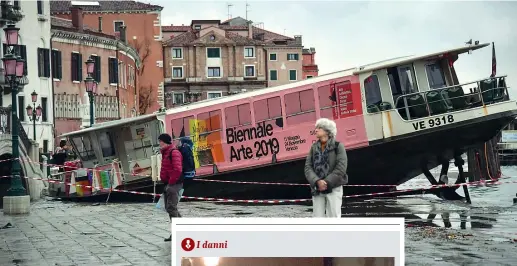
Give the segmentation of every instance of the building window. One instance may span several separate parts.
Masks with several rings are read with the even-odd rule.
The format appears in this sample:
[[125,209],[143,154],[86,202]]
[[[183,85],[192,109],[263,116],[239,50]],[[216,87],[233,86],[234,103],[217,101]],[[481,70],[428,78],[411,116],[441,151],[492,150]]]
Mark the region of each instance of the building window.
[[247,65],[249,66],[245,66],[245,77],[255,77],[255,66],[251,65]]
[[52,77],[55,79],[59,79],[59,81],[62,77],[62,60],[61,51],[56,50],[52,50],[51,54],[52,70]]
[[210,99],[222,97],[222,92],[207,92],[207,99]]
[[314,94],[312,89],[292,93],[284,95],[285,108],[287,123],[291,125],[295,125],[300,123],[309,122],[313,123],[316,119]]
[[207,58],[219,58],[221,57],[220,48],[207,48]]
[[109,83],[112,84],[118,84],[119,80],[119,67],[117,58],[111,58],[111,56],[108,60],[109,74]]
[[42,116],[41,115],[42,122],[48,122],[48,101],[47,97],[43,97],[41,98]]
[[299,60],[299,54],[288,53],[287,56],[287,60],[291,61],[295,61]]
[[181,48],[172,48],[172,58],[175,59],[181,59],[183,58],[182,54],[182,50],[184,49]]
[[37,9],[38,15],[43,15],[44,13],[43,5],[43,1],[41,0],[37,0]]
[[306,79],[310,79],[314,77],[312,75],[308,75],[307,74]]
[[178,139],[182,137],[186,137],[190,136],[190,120],[194,120],[194,116],[189,116],[187,117],[179,118],[171,120],[171,133],[172,137],[174,140]]
[[82,54],[72,52],[71,57],[71,77],[72,81],[82,81]]
[[242,126],[251,125],[252,120],[251,119],[251,108],[249,103],[245,103],[247,104],[243,104],[229,107],[225,109],[225,116],[226,126],[227,128],[234,127],[238,127]]
[[41,77],[50,77],[50,53],[49,49],[43,48],[38,48],[38,76]]
[[91,57],[94,62],[94,70],[93,77],[95,81],[100,82],[101,80],[101,60],[100,56],[95,55],[91,55]]
[[436,62],[426,65],[426,72],[429,85],[430,89],[437,89],[439,88],[446,87],[446,83],[444,75],[442,68],[438,62]]
[[278,80],[278,74],[277,70],[270,70],[270,80],[274,81]]
[[292,81],[296,81],[297,79],[297,70],[289,70],[289,80]]
[[43,140],[43,153],[47,153],[50,152],[49,150],[48,143],[49,145],[49,141],[47,140]]
[[122,26],[124,26],[124,21],[114,21],[114,32],[120,32],[121,25]]
[[18,115],[19,121],[25,121],[25,107],[24,96],[20,95],[18,97]]
[[364,89],[365,93],[366,103],[367,106],[380,104],[382,101],[381,92],[379,83],[377,75],[372,75],[364,80]]
[[208,77],[220,77],[221,75],[220,71],[220,67],[208,67]]
[[244,56],[247,58],[253,58],[255,57],[254,48],[255,47],[245,47],[244,50]]
[[183,67],[173,67],[172,70],[172,75],[173,73],[172,77],[175,78],[183,78]]
[[253,105],[255,120],[256,125],[261,122],[266,122],[266,124],[271,125],[275,128],[283,128],[282,117],[282,110],[281,101],[279,95],[271,98],[254,101]]
[[173,103],[176,104],[183,104],[184,102],[184,93],[173,93]]
[[196,30],[200,30],[201,29],[201,25],[194,25],[194,29]]
[[269,60],[272,61],[277,61],[277,54],[275,53],[270,53],[269,56]]

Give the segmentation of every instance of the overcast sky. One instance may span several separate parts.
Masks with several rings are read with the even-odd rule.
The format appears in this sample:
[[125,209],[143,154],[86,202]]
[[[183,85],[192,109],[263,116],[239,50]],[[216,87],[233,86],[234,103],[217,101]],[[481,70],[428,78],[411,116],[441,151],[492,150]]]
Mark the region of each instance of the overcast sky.
[[[509,74],[508,85],[512,87],[512,96],[517,96],[517,2],[463,2],[441,1],[437,2],[409,1],[390,2],[386,1],[357,2],[343,1],[248,1],[249,6],[248,18],[254,22],[263,22],[265,29],[290,36],[302,34],[304,47],[316,47],[316,59],[321,74],[357,66],[395,57],[433,52],[462,46],[470,39],[486,42],[495,42],[498,75]],[[154,0],[150,2],[163,6],[162,17],[162,25],[189,25],[192,19],[215,19],[226,20],[228,16],[227,2],[234,5],[230,8],[231,17],[246,16],[246,1],[192,1]],[[461,83],[487,77],[491,74],[491,46],[471,53],[462,55],[455,65]]]

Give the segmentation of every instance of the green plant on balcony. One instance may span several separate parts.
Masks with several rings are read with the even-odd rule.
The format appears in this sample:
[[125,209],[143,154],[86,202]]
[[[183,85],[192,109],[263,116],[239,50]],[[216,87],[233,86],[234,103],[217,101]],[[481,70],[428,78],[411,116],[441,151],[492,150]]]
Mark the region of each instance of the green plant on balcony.
[[2,9],[1,18],[2,21],[7,21],[13,23],[14,23],[18,22],[22,20],[24,16],[21,12],[20,6],[14,6],[9,4],[5,2],[2,2],[1,9]]

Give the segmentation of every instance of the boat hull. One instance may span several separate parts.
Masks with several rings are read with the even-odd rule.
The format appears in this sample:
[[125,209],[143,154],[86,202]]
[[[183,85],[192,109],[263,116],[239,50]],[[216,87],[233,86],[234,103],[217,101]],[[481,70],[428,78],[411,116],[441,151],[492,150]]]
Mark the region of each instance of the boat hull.
[[[492,138],[517,116],[517,110],[512,110],[441,127],[376,142],[371,142],[369,146],[347,151],[348,159],[348,173],[350,185],[399,185],[422,173],[422,162],[427,162],[430,169],[440,165],[437,159],[439,155],[446,159],[452,159],[455,151],[464,151],[471,146],[486,142]],[[305,185],[296,186],[245,184],[218,182],[194,181],[185,189],[184,196],[197,197],[207,197],[237,199],[291,199],[310,198],[310,188]],[[304,173],[305,158],[286,162],[280,162],[275,164],[243,170],[221,173],[203,178],[212,180],[275,183],[293,183],[306,184]],[[345,187],[344,195],[353,195],[394,190],[391,186],[379,187]],[[153,192],[152,182],[148,179],[140,182],[125,185],[124,189],[148,192]],[[157,192],[163,191],[163,185],[157,185]]]

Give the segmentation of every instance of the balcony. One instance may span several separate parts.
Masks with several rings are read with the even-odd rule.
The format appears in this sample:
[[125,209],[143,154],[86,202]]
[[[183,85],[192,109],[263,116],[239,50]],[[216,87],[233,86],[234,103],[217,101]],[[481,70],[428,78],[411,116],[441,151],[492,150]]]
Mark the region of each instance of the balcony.
[[0,5],[1,12],[0,21],[0,26],[4,26],[9,23],[16,23],[22,20],[24,16],[21,12],[21,9],[19,5],[13,5],[13,4],[6,1],[2,1]]

